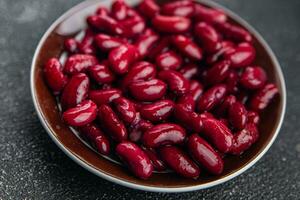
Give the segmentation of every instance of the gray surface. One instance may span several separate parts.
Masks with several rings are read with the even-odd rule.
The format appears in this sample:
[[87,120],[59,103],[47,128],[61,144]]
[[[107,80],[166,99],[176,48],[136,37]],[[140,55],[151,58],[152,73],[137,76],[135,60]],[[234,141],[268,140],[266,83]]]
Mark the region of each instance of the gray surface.
[[288,91],[288,101],[287,114],[281,131],[276,141],[268,153],[253,167],[245,173],[231,181],[211,189],[196,192],[176,194],[157,194],[131,190],[111,183],[101,179],[86,171],[68,158],[50,139],[40,124],[34,110],[30,96],[29,79],[30,64],[34,50],[40,38],[50,24],[65,11],[81,0],[66,1],[60,0],[20,0],[16,1],[0,0],[0,97],[1,101],[0,116],[0,199],[119,199],[300,199],[300,139],[299,135],[300,97],[300,82],[299,78],[300,70],[300,0],[250,0],[217,0],[239,14],[257,29],[264,37],[275,52],[282,66],[286,78]]

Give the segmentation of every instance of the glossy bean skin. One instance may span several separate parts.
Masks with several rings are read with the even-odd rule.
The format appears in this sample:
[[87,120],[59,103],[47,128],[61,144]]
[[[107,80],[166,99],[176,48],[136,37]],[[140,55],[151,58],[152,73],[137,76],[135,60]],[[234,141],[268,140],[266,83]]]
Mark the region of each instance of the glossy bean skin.
[[202,119],[203,117],[198,115],[198,114],[190,110],[183,104],[176,104],[175,107],[174,112],[174,116],[177,121],[183,126],[187,129],[192,131],[194,132],[198,132],[202,131],[203,124]]
[[148,18],[152,18],[153,17],[160,11],[160,7],[158,6],[154,0],[144,0],[139,4],[138,9],[139,11]]
[[179,69],[182,63],[182,59],[180,55],[177,54],[173,51],[167,51],[160,54],[156,57],[156,64],[159,69],[164,70],[175,70]]
[[120,158],[128,167],[132,173],[133,173],[139,178],[144,179],[148,179],[151,175],[153,171],[153,167],[149,158],[145,152],[138,146],[131,142],[125,141],[123,142],[118,144],[116,148],[116,153]]
[[162,120],[165,120],[171,115],[174,108],[174,102],[170,100],[160,100],[153,103],[141,106],[140,113],[143,118],[153,122],[158,122]]
[[100,33],[102,34],[97,34],[95,37],[95,42],[98,48],[105,52],[109,52],[111,50],[124,44],[124,41],[119,38],[110,36],[111,35],[104,34]]
[[96,57],[91,55],[81,54],[74,54],[68,58],[65,64],[64,69],[63,71],[68,74],[74,74],[79,73],[84,71],[89,68],[88,67],[98,64],[98,61]]
[[198,21],[204,21],[206,22],[215,24],[216,23],[224,23],[227,21],[227,17],[224,12],[218,9],[214,9],[205,7],[199,4],[195,4],[195,20]]
[[230,61],[226,60],[225,60],[218,62],[215,64],[208,70],[206,75],[206,79],[205,79],[208,84],[213,85],[223,82],[227,77],[230,71]]
[[202,134],[216,147],[219,151],[224,153],[229,152],[232,147],[233,143],[233,136],[231,132],[228,127],[226,127],[223,123],[216,119],[212,118],[204,118],[203,121],[203,130]]
[[144,132],[148,130],[153,127],[153,124],[147,120],[141,119],[140,114],[138,111],[136,114],[136,118],[132,123],[129,129],[129,139],[134,142],[140,142],[141,139]]
[[243,28],[239,26],[234,25],[228,22],[224,23],[217,23],[215,24],[217,29],[228,38],[233,40],[237,42],[252,42],[253,39],[250,33]]
[[267,80],[267,76],[266,73],[261,67],[257,66],[252,66],[254,67],[248,66],[242,74],[240,80],[241,85],[245,88],[248,89],[259,89],[264,86]]
[[147,55],[148,58],[153,60],[160,54],[165,52],[169,49],[170,39],[168,36],[163,36],[165,37],[161,37],[149,51]]
[[192,178],[196,179],[200,174],[200,170],[198,166],[189,158],[187,154],[185,154],[182,150],[177,147],[173,146],[165,146],[161,148],[160,149],[160,154],[162,158],[163,161],[172,169],[177,173],[182,176],[188,178]]
[[113,100],[114,107],[118,114],[118,115],[124,122],[128,123],[132,123],[136,116],[136,111],[133,103],[129,100],[123,97],[118,98]]
[[196,64],[188,64],[184,66],[180,69],[179,73],[180,72],[183,75],[185,79],[190,80],[196,76],[197,76],[199,72],[198,67]]
[[247,116],[247,123],[250,123],[258,125],[260,121],[260,117],[258,113],[253,111],[248,111]]
[[199,136],[197,134],[193,134],[188,138],[187,145],[189,151],[193,158],[202,166],[208,171],[213,174],[217,175],[223,173],[224,163],[222,159],[218,153],[214,150],[212,146]]
[[198,102],[198,110],[201,111],[208,111],[212,109],[221,102],[224,98],[227,92],[226,85],[222,84],[218,84],[220,85],[216,85],[207,90],[201,97]]
[[115,89],[113,88],[111,89],[93,90],[89,91],[89,95],[90,99],[94,102],[99,106],[100,105],[111,103],[113,100],[118,98],[121,97],[121,91],[119,89]]
[[163,5],[161,9],[161,13],[165,15],[174,16],[191,17],[194,13],[194,5],[192,1],[188,0],[181,0],[183,1],[178,0],[176,1],[170,2]]
[[123,27],[126,27],[125,30],[126,37],[133,38],[140,34],[142,34],[146,27],[146,23],[145,22],[142,18],[138,17],[133,17],[122,21],[121,23]]
[[250,100],[250,108],[254,111],[259,112],[266,108],[270,103],[273,98],[278,94],[278,89],[275,84],[270,83],[268,84],[267,84],[253,95]]
[[127,6],[123,0],[117,0],[113,2],[111,9],[111,13],[113,17],[117,20],[124,20],[126,18],[127,14]]
[[76,107],[66,110],[63,114],[63,119],[68,125],[73,126],[82,126],[90,123],[96,119],[97,113],[97,107],[95,103],[90,100],[86,100],[84,101],[76,106]]
[[156,15],[152,20],[152,24],[155,28],[157,30],[161,32],[168,33],[173,33],[171,34],[177,33],[181,33],[185,32],[189,29],[191,25],[191,21],[189,18],[177,16],[170,16]]
[[196,37],[198,37],[202,44],[203,44],[205,51],[210,52],[208,53],[213,53],[222,48],[221,39],[218,33],[214,28],[214,27],[205,22],[201,22],[197,24],[196,24],[194,29],[194,33]]
[[175,47],[182,53],[191,59],[196,61],[201,60],[203,56],[202,49],[195,43],[189,38],[183,35],[177,35],[172,37],[172,42]]
[[235,51],[235,44],[232,42],[228,40],[225,40],[221,41],[221,48],[217,50],[218,51],[212,53],[208,55],[206,59],[206,63],[211,65],[218,61],[219,61],[226,55],[234,51]]
[[235,129],[240,130],[244,128],[246,124],[247,120],[247,111],[245,107],[242,103],[238,102],[236,102],[229,106],[228,113],[229,120],[231,124]]
[[46,63],[44,67],[44,76],[48,85],[55,94],[59,94],[63,89],[67,83],[68,79],[63,73],[62,71],[62,67],[58,59],[54,58],[50,58]]
[[99,152],[102,154],[107,155],[110,153],[110,144],[108,139],[104,133],[103,133],[99,127],[94,124],[87,124],[87,125],[79,127],[79,129],[80,133],[86,137],[97,150]]
[[154,126],[148,130],[143,134],[142,141],[144,145],[145,146],[151,148],[156,148],[160,146],[172,144],[181,144],[183,143],[186,136],[186,133],[184,129],[178,125],[169,123],[164,123],[166,124],[159,124]]
[[162,171],[166,169],[166,164],[159,158],[157,152],[156,154],[155,150],[148,148],[144,148],[144,151],[148,156],[151,161],[152,164],[155,170],[160,171]]
[[64,48],[68,53],[73,54],[78,52],[78,42],[73,38],[69,38],[65,40],[64,43]]
[[113,71],[118,74],[122,74],[126,73],[129,69],[130,64],[131,64],[136,60],[137,56],[137,51],[134,46],[128,45],[122,45],[112,50],[109,54],[109,60],[110,66]]
[[186,94],[188,95],[180,96],[182,97],[178,98],[177,103],[182,105],[184,106],[186,110],[192,111],[196,110],[195,109],[196,102],[191,94]]
[[105,105],[101,105],[98,109],[98,118],[99,122],[104,128],[107,132],[111,138],[117,142],[121,142],[128,139],[127,138],[128,136],[126,128],[123,123],[118,117],[115,113],[109,106]]
[[229,60],[231,63],[231,67],[235,68],[239,68],[244,67],[249,65],[254,61],[256,54],[255,50],[253,46],[247,43],[240,43],[235,49],[234,51],[226,55],[225,54],[225,58]]
[[165,95],[167,89],[167,85],[162,81],[157,79],[151,79],[153,80],[145,81],[134,82],[129,85],[129,90],[132,96],[136,99],[142,101],[153,101],[157,100],[161,98]]
[[88,72],[91,78],[97,82],[99,84],[104,84],[113,82],[115,80],[115,76],[106,65],[97,64],[97,65],[92,66],[88,68]]
[[139,61],[141,62],[136,62],[131,68],[130,70],[125,76],[122,81],[122,87],[125,88],[131,83],[134,82],[141,80],[148,80],[155,77],[156,75],[156,69],[153,64],[150,63],[145,61]]
[[78,44],[78,52],[81,54],[87,54],[94,55],[96,53],[96,49],[94,43],[94,36],[95,34],[91,29],[87,29],[83,38]]
[[247,124],[244,129],[234,134],[234,140],[233,145],[230,151],[231,154],[238,155],[242,154],[243,152],[249,148],[256,142],[259,137],[259,132],[255,124],[250,124],[252,123],[248,124]]
[[87,18],[87,22],[91,28],[101,31],[102,31],[115,35],[124,35],[125,33],[124,26],[123,28],[119,22],[118,22],[113,18],[107,15],[92,15],[94,16],[90,16]]
[[146,34],[140,35],[140,36],[134,44],[137,50],[139,58],[143,58],[147,56],[156,42],[159,40],[159,36],[155,33],[151,31],[149,34],[150,35],[144,35]]
[[199,82],[195,80],[191,80],[190,83],[190,93],[193,97],[194,101],[198,101],[198,100],[201,96],[203,92],[203,88],[204,89],[202,84]]
[[78,74],[73,75],[65,87],[63,91],[60,99],[63,110],[69,108],[75,107],[76,105],[80,103],[87,98],[88,94],[89,87],[90,83],[89,79],[87,75],[82,73],[78,73]]
[[237,86],[239,82],[239,76],[237,72],[233,70],[230,70],[228,75],[225,81],[226,87],[227,87],[227,91],[229,94],[233,94],[237,92],[238,89]]
[[109,10],[105,7],[100,7],[96,10],[95,14],[96,12],[96,15],[105,16],[109,15]]
[[179,96],[183,95],[189,92],[189,88],[190,86],[188,80],[185,79],[182,74],[176,71],[172,70],[166,70],[159,72],[158,77],[159,78],[167,83],[170,91]]
[[235,103],[237,100],[235,96],[233,95],[228,95],[220,105],[216,108],[214,112],[219,116],[227,116],[228,111],[229,107],[231,107],[233,103]]

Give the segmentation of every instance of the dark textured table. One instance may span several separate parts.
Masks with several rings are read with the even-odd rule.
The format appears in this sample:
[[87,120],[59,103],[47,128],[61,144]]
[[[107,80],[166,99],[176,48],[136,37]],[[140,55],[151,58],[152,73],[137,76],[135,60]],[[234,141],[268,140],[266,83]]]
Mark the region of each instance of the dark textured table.
[[20,0],[16,1],[0,0],[0,97],[1,101],[0,116],[0,199],[300,199],[300,105],[300,0],[250,0],[217,0],[222,4],[231,9],[248,21],[262,34],[276,54],[281,64],[287,82],[288,98],[287,112],[283,126],[277,139],[267,154],[253,167],[242,175],[226,183],[210,189],[194,192],[177,194],[149,193],[129,189],[106,181],[88,172],[68,158],[51,140],[41,125],[34,110],[30,94],[29,75],[31,59],[39,40],[50,24],[63,13],[81,0],[66,1],[60,0]]

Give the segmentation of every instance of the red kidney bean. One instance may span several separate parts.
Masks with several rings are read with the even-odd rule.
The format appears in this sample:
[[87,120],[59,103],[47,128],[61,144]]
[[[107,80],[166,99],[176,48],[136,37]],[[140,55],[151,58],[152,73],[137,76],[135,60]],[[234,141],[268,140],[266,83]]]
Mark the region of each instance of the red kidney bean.
[[146,25],[145,21],[141,18],[137,17],[133,17],[122,21],[121,23],[125,30],[125,34],[126,36],[131,38],[137,36],[139,34],[143,33],[146,27]]
[[120,118],[121,119],[125,122],[130,123],[135,119],[136,115],[136,111],[133,103],[129,100],[123,97],[119,97],[121,98],[114,99],[113,102],[116,110]]
[[225,23],[216,23],[215,25],[218,30],[228,38],[233,40],[237,42],[252,42],[252,37],[250,33],[243,28],[239,26],[231,24],[227,22]]
[[124,20],[126,18],[127,14],[127,6],[123,0],[115,0],[112,5],[111,9],[111,13],[113,17],[117,20]]
[[158,6],[154,0],[144,0],[139,4],[138,8],[140,12],[141,13],[148,18],[152,18],[153,17],[160,11],[160,7]]
[[174,102],[170,100],[160,100],[150,104],[148,104],[141,107],[140,112],[141,116],[145,119],[149,120],[153,122],[158,122],[162,120],[165,120],[171,115],[174,108]]
[[113,100],[121,97],[121,91],[118,89],[117,89],[111,88],[113,89],[109,89],[93,90],[89,91],[89,95],[90,99],[94,102],[99,106],[100,105],[107,104],[113,101]]
[[88,67],[98,64],[98,61],[96,57],[91,55],[81,54],[74,54],[68,58],[65,64],[64,69],[63,71],[68,74],[74,74],[85,71]]
[[207,111],[211,110],[223,100],[227,92],[226,85],[222,84],[218,84],[220,85],[216,85],[207,90],[201,97],[198,102],[198,110],[201,111]]
[[163,53],[168,50],[170,41],[169,37],[165,36],[166,37],[163,37],[155,43],[155,45],[151,48],[150,49],[148,53],[147,54],[148,57],[153,60],[160,54]]
[[[148,130],[152,127],[153,127],[152,123],[146,120],[140,118],[140,114],[138,113],[136,113],[136,117],[135,121],[132,123],[129,129],[129,139],[134,142],[139,142],[141,139],[144,132]],[[137,119],[138,117],[138,120],[136,120]]]
[[195,20],[198,21],[204,21],[210,23],[224,23],[227,21],[227,17],[224,12],[219,9],[214,9],[205,7],[199,4],[195,4]]
[[193,97],[194,101],[198,101],[198,100],[202,94],[203,92],[203,85],[199,82],[195,80],[191,80],[190,83],[190,93]]
[[213,85],[223,82],[227,77],[230,71],[229,72],[230,66],[230,61],[226,60],[225,60],[218,62],[211,67],[207,72],[206,77],[206,79],[205,79],[208,84]]
[[81,54],[94,54],[96,53],[96,49],[94,43],[94,32],[92,30],[88,29],[85,32],[85,34],[83,38],[79,43],[78,45],[78,49]]
[[221,39],[218,33],[214,28],[214,27],[205,22],[201,22],[197,24],[196,24],[194,29],[194,33],[197,38],[199,38],[204,47],[204,50],[208,52],[213,53],[222,48]]
[[218,120],[223,123],[225,126],[229,127],[230,125],[227,119],[222,118]]
[[87,124],[87,125],[79,127],[79,129],[80,133],[84,135],[101,154],[108,155],[110,152],[110,144],[108,139],[105,134],[101,131],[99,127],[93,124]]
[[97,113],[97,107],[95,103],[94,103],[90,100],[86,100],[84,101],[76,106],[76,107],[68,109],[63,114],[63,119],[68,125],[73,126],[82,126],[87,124],[90,123],[96,119]]
[[183,1],[178,0],[176,1],[170,2],[163,5],[161,9],[161,13],[167,15],[176,16],[191,17],[194,13],[194,5],[192,1],[188,0],[181,0]]
[[160,154],[162,158],[162,160],[166,162],[167,165],[175,171],[175,172],[184,177],[190,178],[194,178],[196,179],[200,174],[200,170],[198,166],[180,149],[174,146],[165,146],[161,148],[160,149]]
[[90,77],[96,81],[97,81],[98,84],[102,84],[109,83],[113,82],[115,80],[115,76],[106,65],[97,64],[99,65],[95,65],[88,68],[88,70]]
[[184,76],[185,79],[190,80],[196,76],[197,76],[199,72],[198,67],[196,64],[188,64],[186,65],[180,69],[180,73]]
[[228,112],[228,108],[232,106],[232,104],[236,102],[237,101],[235,96],[233,95],[228,95],[220,105],[216,108],[215,113],[219,116],[226,116]]
[[213,118],[204,118],[203,121],[203,134],[218,150],[224,153],[229,152],[233,144],[233,136],[229,128],[224,124],[218,120]]
[[166,124],[159,124],[154,126],[148,130],[143,134],[142,141],[145,146],[151,148],[156,148],[160,146],[171,144],[181,144],[183,143],[186,136],[186,133],[184,129],[178,125],[169,123],[164,123]]
[[163,81],[156,79],[151,79],[153,80],[145,81],[134,82],[129,85],[129,90],[133,97],[138,100],[143,101],[153,101],[157,100],[161,98],[165,95],[167,87],[165,83]]
[[87,19],[87,23],[93,28],[102,31],[115,35],[123,35],[125,32],[124,27],[121,26],[121,24],[111,17],[107,15],[96,15],[92,16],[89,16]]
[[109,54],[109,61],[111,69],[116,73],[121,74],[123,74],[127,72],[129,68],[130,65],[136,60],[137,52],[136,48],[134,46],[128,45],[122,45],[112,50]]
[[243,104],[239,102],[236,102],[229,106],[228,111],[229,120],[232,126],[238,130],[240,130],[244,128],[246,124],[247,120],[247,111]]
[[132,173],[133,173],[139,178],[144,179],[148,179],[151,175],[153,171],[153,167],[149,158],[145,152],[138,146],[135,144],[131,142],[126,141],[117,145],[116,149],[116,153],[120,158],[128,167]]
[[196,103],[192,95],[191,94],[187,94],[187,95],[182,96],[178,99],[177,103],[182,105],[184,106],[186,110],[193,111],[195,110],[195,105]]
[[267,80],[267,76],[265,71],[261,67],[257,66],[249,67],[248,66],[242,74],[240,80],[241,85],[247,89],[258,89],[262,87],[263,87]]
[[71,108],[76,106],[76,105],[80,103],[87,98],[88,94],[89,87],[90,83],[88,76],[82,73],[78,73],[78,74],[73,75],[70,80],[65,87],[62,93],[61,98],[61,104],[63,109]]
[[46,81],[48,85],[52,90],[55,94],[59,94],[60,92],[65,86],[67,82],[67,78],[62,72],[62,67],[58,59],[54,58],[52,58],[48,60],[44,67],[44,73]]
[[156,75],[156,70],[153,64],[150,63],[145,61],[139,61],[141,62],[136,62],[131,68],[130,70],[125,76],[122,82],[122,87],[125,88],[131,83],[140,80],[147,80],[155,77]]
[[111,50],[124,44],[124,41],[122,39],[110,36],[111,35],[101,34],[97,34],[95,37],[95,42],[98,47],[99,48],[103,51],[108,52]]
[[208,55],[206,60],[207,64],[212,64],[220,60],[220,58],[224,57],[224,55],[226,55],[230,54],[230,53],[235,51],[235,44],[232,42],[227,40],[223,40],[221,43],[221,48],[217,51],[212,54]]
[[196,134],[192,134],[188,139],[187,143],[188,149],[193,158],[202,166],[208,171],[213,174],[217,175],[223,173],[224,163],[222,159],[218,153],[214,150],[212,146],[203,139]]
[[260,121],[260,118],[258,113],[253,111],[248,111],[247,116],[247,123],[252,123],[258,125]]
[[159,78],[164,81],[167,82],[169,89],[172,92],[176,95],[183,95],[189,92],[189,88],[190,86],[188,80],[185,79],[182,74],[176,71],[172,70],[166,70],[159,72],[158,77]]
[[100,124],[104,127],[108,134],[110,134],[111,138],[117,142],[121,142],[127,139],[127,135],[128,136],[126,128],[123,123],[117,116],[114,112],[109,106],[105,105],[101,105],[98,109],[98,116]]
[[177,104],[176,106],[175,104],[174,115],[174,116],[181,125],[185,127],[185,128],[194,132],[199,132],[201,131],[203,126],[202,119],[203,117],[198,115],[197,113],[193,112],[187,108],[184,104]]
[[152,20],[152,24],[158,31],[166,33],[173,33],[171,34],[179,33],[183,33],[187,31],[190,27],[191,25],[191,21],[189,18],[177,16],[170,16],[156,15]]
[[162,171],[166,169],[166,166],[164,162],[159,158],[157,154],[153,149],[145,148],[144,147],[144,151],[148,156],[151,161],[152,164],[155,170],[160,171]]
[[257,140],[259,136],[259,133],[255,124],[247,124],[245,128],[234,135],[233,145],[230,151],[230,153],[234,154],[235,155],[239,155],[252,146]]
[[109,12],[107,8],[105,7],[100,7],[96,10],[95,14],[96,12],[96,15],[105,16],[105,15],[109,15]]
[[166,51],[166,52],[159,54],[156,58],[156,63],[159,69],[162,70],[168,70],[170,69],[175,70],[179,69],[182,63],[182,59],[181,56],[180,56],[173,51]]
[[68,53],[73,54],[78,52],[78,42],[73,38],[69,38],[65,40],[64,43],[64,48]]
[[142,34],[137,40],[134,45],[135,45],[136,48],[139,56],[139,58],[143,58],[148,55],[151,49],[155,43],[159,40],[159,36],[156,33],[152,32],[148,35]]
[[177,48],[177,49],[185,55],[189,57],[189,58],[197,61],[202,59],[203,55],[202,54],[202,49],[195,43],[190,39],[187,37],[183,35],[177,35],[172,37],[172,42]]
[[237,87],[239,80],[239,76],[237,72],[238,71],[232,70],[231,69],[225,81],[226,86],[227,88],[227,92],[233,94],[231,93],[236,93],[238,89]]
[[244,67],[251,64],[254,61],[256,53],[254,47],[247,43],[241,43],[234,49],[236,50],[232,52],[227,55],[225,55],[225,58],[231,61],[231,67],[236,68]]
[[205,112],[199,115],[202,119],[207,118],[214,118],[214,115],[208,112]]
[[266,108],[270,103],[273,98],[275,97],[278,92],[278,89],[275,84],[274,84],[271,83],[267,84],[253,95],[250,100],[250,108],[254,111],[259,112]]

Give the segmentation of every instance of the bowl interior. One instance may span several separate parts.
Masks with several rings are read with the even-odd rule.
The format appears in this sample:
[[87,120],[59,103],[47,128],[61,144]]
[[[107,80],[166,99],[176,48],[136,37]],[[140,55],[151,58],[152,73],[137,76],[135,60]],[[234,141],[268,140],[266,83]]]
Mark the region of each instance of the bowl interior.
[[[204,173],[198,180],[186,179],[178,176],[171,173],[155,174],[148,180],[141,180],[136,178],[126,171],[123,167],[108,160],[100,156],[82,143],[62,121],[57,106],[55,97],[51,93],[44,81],[42,71],[44,63],[51,57],[59,57],[63,50],[63,42],[65,38],[72,36],[76,34],[85,27],[85,16],[94,12],[97,7],[101,5],[109,6],[110,1],[108,0],[98,2],[96,1],[91,1],[80,4],[69,11],[58,20],[47,32],[41,42],[35,56],[32,67],[32,91],[37,110],[40,114],[41,120],[52,137],[59,146],[63,146],[65,151],[77,158],[86,167],[94,169],[93,171],[100,176],[104,174],[104,177],[112,177],[129,183],[158,188],[180,188],[204,185],[223,179],[242,170],[264,151],[270,142],[274,139],[274,135],[281,122],[284,108],[285,89],[280,70],[277,63],[257,34],[251,31],[254,37],[254,45],[257,51],[257,57],[254,64],[262,66],[266,71],[271,82],[275,82],[279,88],[280,94],[264,112],[261,118],[261,122],[259,128],[261,134],[258,142],[254,145],[241,156],[227,156],[225,159],[225,168],[223,173],[218,176],[211,176]],[[245,26],[244,22],[233,14],[229,13],[231,22]],[[204,3],[208,6],[216,6],[208,2]],[[133,5],[138,1],[129,1]]]

